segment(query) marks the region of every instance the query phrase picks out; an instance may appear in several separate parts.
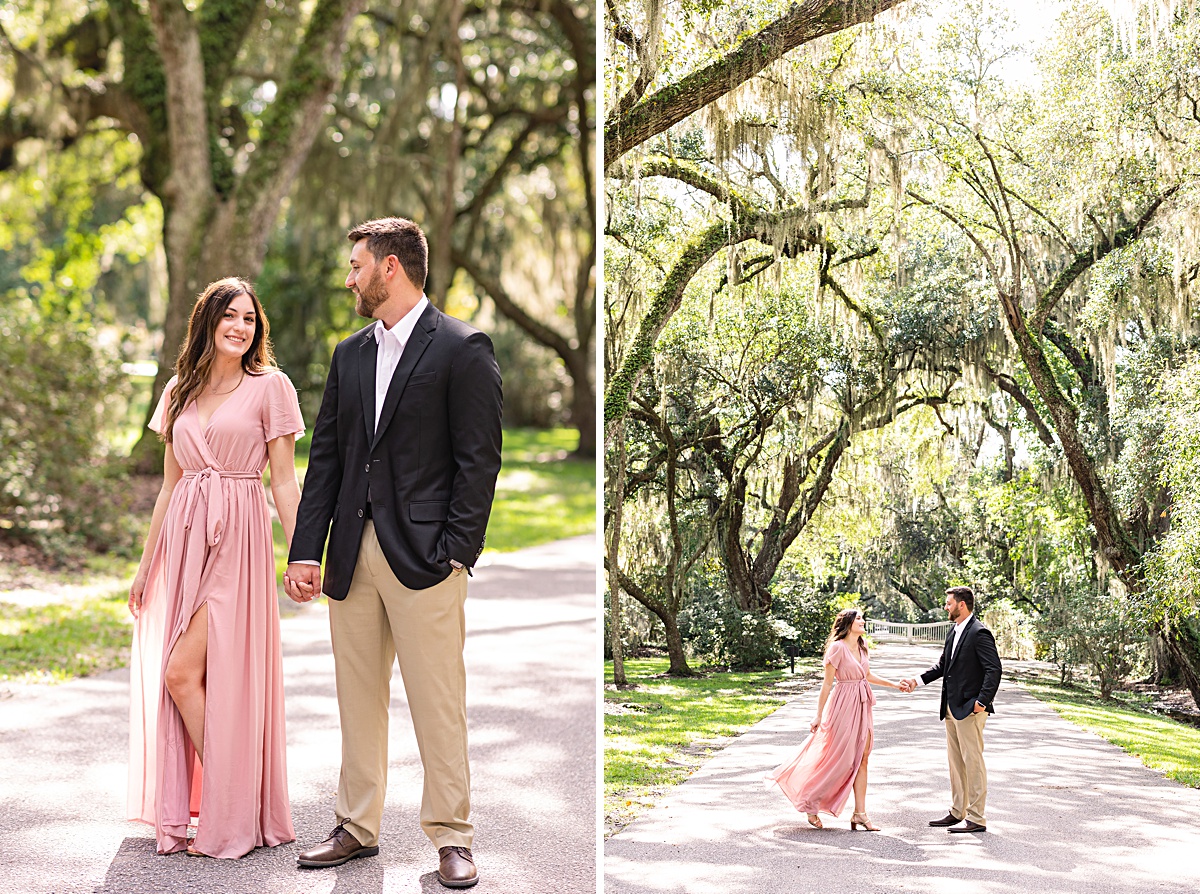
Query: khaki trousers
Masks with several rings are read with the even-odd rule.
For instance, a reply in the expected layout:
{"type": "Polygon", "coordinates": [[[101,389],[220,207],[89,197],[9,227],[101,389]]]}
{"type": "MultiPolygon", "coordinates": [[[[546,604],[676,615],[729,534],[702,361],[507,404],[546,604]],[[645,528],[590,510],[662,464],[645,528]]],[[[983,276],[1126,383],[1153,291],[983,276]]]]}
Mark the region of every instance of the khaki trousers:
{"type": "Polygon", "coordinates": [[[390,683],[394,661],[398,659],[424,772],[420,825],[435,846],[472,846],[473,828],[468,819],[470,807],[464,662],[466,571],[454,571],[445,581],[424,590],[408,590],[393,574],[380,547],[371,521],[366,522],[352,582],[345,600],[328,602],[342,738],[342,763],[335,811],[337,817],[364,847],[377,845],[387,784],[390,683]]]}
{"type": "Polygon", "coordinates": [[[956,720],[948,711],[945,719],[947,748],[953,805],[951,811],[960,820],[964,818],[981,825],[986,825],[985,812],[987,789],[987,775],[983,757],[983,734],[988,714],[984,712],[973,713],[963,720],[956,720]]]}

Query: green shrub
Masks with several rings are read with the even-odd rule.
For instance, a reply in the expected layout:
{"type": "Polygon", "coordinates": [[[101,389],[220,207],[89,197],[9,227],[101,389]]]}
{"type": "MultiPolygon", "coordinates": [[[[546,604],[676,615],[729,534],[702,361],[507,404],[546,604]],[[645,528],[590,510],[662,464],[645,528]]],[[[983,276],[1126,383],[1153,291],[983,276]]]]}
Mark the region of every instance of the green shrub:
{"type": "Polygon", "coordinates": [[[784,659],[784,643],[796,644],[799,656],[821,656],[833,621],[839,611],[858,602],[858,594],[820,592],[809,580],[782,574],[776,579],[771,610],[768,614],[742,611],[724,591],[723,581],[710,576],[697,584],[688,603],[678,616],[680,632],[692,655],[706,662],[739,669],[769,668],[784,659]]]}
{"type": "Polygon", "coordinates": [[[1146,661],[1147,639],[1147,606],[1140,601],[1131,599],[1117,588],[1095,592],[1069,591],[1052,597],[1036,623],[1039,644],[1059,667],[1062,682],[1069,682],[1077,665],[1087,668],[1098,682],[1102,697],[1108,698],[1116,686],[1146,661]]]}
{"type": "Polygon", "coordinates": [[[11,371],[0,394],[0,535],[33,542],[49,555],[62,557],[80,545],[103,550],[127,541],[128,488],[122,488],[122,471],[108,452],[108,420],[119,416],[124,386],[118,356],[99,347],[87,317],[63,307],[42,306],[21,295],[8,294],[0,302],[0,368],[11,371]]]}
{"type": "Polygon", "coordinates": [[[771,615],[742,611],[724,591],[716,579],[709,577],[698,582],[686,607],[680,611],[677,620],[681,635],[693,656],[707,663],[739,669],[769,668],[783,657],[780,639],[771,615]]]}
{"type": "Polygon", "coordinates": [[[800,657],[823,656],[826,641],[837,614],[845,608],[858,603],[859,594],[831,593],[819,590],[810,581],[800,578],[782,576],[777,578],[773,600],[772,614],[789,625],[796,631],[795,643],[800,657]]]}

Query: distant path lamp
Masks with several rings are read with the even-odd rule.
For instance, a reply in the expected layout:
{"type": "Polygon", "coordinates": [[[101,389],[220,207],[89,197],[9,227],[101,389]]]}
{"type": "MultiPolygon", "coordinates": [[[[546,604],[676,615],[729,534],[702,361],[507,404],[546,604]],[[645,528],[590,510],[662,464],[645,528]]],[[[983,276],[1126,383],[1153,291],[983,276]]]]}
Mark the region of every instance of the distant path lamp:
{"type": "Polygon", "coordinates": [[[782,644],[784,653],[788,657],[790,664],[790,671],[794,676],[795,670],[795,659],[800,653],[799,638],[801,633],[785,621],[774,617],[771,622],[774,629],[782,644]]]}
{"type": "Polygon", "coordinates": [[[800,653],[800,648],[798,642],[794,639],[783,639],[783,646],[784,652],[790,663],[790,670],[791,674],[795,675],[795,659],[800,653]]]}

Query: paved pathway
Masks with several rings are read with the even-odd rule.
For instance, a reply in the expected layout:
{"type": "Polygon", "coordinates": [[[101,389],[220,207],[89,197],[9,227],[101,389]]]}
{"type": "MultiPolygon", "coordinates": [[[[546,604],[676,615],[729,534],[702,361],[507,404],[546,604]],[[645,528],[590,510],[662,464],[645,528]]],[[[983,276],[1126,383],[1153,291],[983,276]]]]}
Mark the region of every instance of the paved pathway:
{"type": "MultiPolygon", "coordinates": [[[[826,830],[812,830],[779,792],[762,784],[763,773],[794,755],[816,710],[817,689],[795,699],[725,748],[657,806],[605,843],[605,894],[733,894],[771,892],[834,894],[1107,894],[1111,892],[1200,892],[1200,792],[1166,780],[1121,750],[1071,724],[1013,685],[1003,684],[985,735],[989,780],[988,833],[952,836],[926,822],[945,813],[949,800],[943,728],[937,717],[940,683],[907,696],[878,687],[868,807],[880,833],[849,832],[849,803],[839,821],[825,816],[826,830]]],[[[929,667],[936,658],[937,647],[885,645],[873,657],[873,670],[893,681],[929,667]]]]}
{"type": "MultiPolygon", "coordinates": [[[[147,892],[216,894],[371,894],[446,891],[436,882],[436,853],[419,828],[420,766],[398,671],[393,681],[389,790],[378,858],[354,861],[334,870],[299,871],[294,862],[297,849],[323,839],[332,826],[340,746],[325,601],[287,613],[282,624],[289,745],[289,784],[298,843],[257,851],[239,861],[200,860],[182,855],[156,856],[152,832],[144,825],[124,822],[129,674],[121,670],[56,686],[8,685],[0,706],[0,891],[24,894],[129,894],[147,892]]],[[[467,606],[468,705],[477,857],[482,879],[477,892],[596,892],[595,771],[596,664],[595,539],[588,536],[496,557],[472,579],[467,606]]]]}

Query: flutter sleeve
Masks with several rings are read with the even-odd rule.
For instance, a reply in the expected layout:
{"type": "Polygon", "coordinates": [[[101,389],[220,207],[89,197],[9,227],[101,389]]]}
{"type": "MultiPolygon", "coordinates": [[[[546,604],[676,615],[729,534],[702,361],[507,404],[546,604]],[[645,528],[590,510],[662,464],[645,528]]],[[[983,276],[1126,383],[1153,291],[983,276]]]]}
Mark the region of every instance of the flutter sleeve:
{"type": "Polygon", "coordinates": [[[164,388],[157,406],[148,424],[149,429],[157,433],[162,434],[166,419],[171,395],[176,384],[177,380],[177,376],[172,376],[164,388]]]}
{"type": "Polygon", "coordinates": [[[305,429],[296,391],[288,376],[282,372],[269,373],[269,380],[266,384],[266,399],[263,404],[262,417],[264,440],[268,442],[284,435],[303,436],[305,429]]]}

